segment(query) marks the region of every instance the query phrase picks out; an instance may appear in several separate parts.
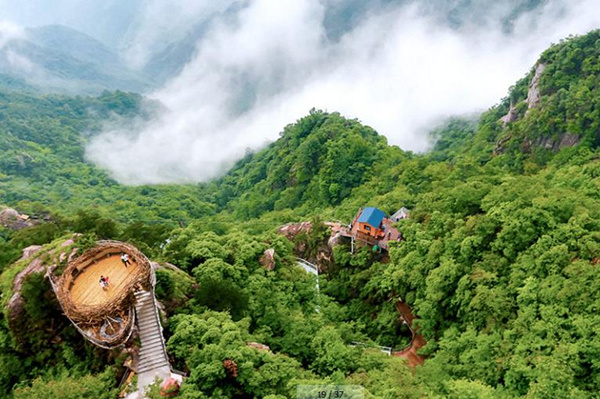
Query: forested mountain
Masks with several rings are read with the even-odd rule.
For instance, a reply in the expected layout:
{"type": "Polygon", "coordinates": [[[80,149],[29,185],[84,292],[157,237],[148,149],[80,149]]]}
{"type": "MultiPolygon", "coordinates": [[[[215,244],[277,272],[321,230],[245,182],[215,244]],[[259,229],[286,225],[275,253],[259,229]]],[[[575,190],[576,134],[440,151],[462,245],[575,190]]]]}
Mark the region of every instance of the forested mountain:
{"type": "MultiPolygon", "coordinates": [[[[279,139],[261,151],[249,153],[222,178],[202,185],[123,187],[82,158],[85,141],[113,117],[124,123],[132,117],[150,118],[152,107],[141,96],[119,92],[76,98],[3,92],[0,97],[0,202],[47,221],[18,231],[0,227],[0,286],[4,305],[13,293],[13,279],[30,261],[17,261],[23,248],[32,244],[47,245],[41,254],[57,249],[77,232],[76,245],[84,247],[100,237],[130,241],[156,261],[178,266],[179,272],[167,266],[157,272],[157,295],[167,308],[167,349],[175,366],[189,373],[180,393],[180,398],[229,397],[294,397],[296,384],[356,384],[365,387],[365,397],[382,398],[594,398],[600,390],[599,349],[600,263],[600,113],[600,31],[554,44],[498,105],[483,113],[477,121],[453,119],[431,133],[437,144],[428,154],[414,154],[388,145],[384,137],[358,121],[317,110],[284,129],[279,139]],[[383,255],[365,246],[351,255],[347,242],[333,247],[320,277],[320,294],[316,294],[313,281],[294,261],[300,246],[309,257],[326,248],[329,233],[321,221],[338,220],[349,223],[359,207],[376,206],[390,214],[403,206],[411,209],[410,218],[396,223],[404,238],[383,255]],[[403,359],[348,345],[355,341],[401,349],[410,341],[410,332],[398,317],[393,301],[400,298],[412,308],[420,332],[428,343],[419,351],[427,360],[412,371],[403,359]],[[290,241],[276,231],[284,223],[311,220],[314,228],[290,241]],[[266,249],[274,249],[274,271],[263,267],[266,249]],[[225,358],[238,365],[235,378],[223,368],[225,358]],[[257,349],[248,342],[269,345],[269,350],[257,349]]],[[[94,397],[112,397],[127,354],[102,351],[87,343],[64,318],[42,274],[32,274],[23,284],[24,310],[16,319],[5,306],[0,325],[0,361],[8,366],[0,371],[0,391],[15,398],[94,397]]]]}
{"type": "Polygon", "coordinates": [[[27,29],[22,34],[11,38],[0,47],[0,76],[5,76],[0,82],[0,87],[21,88],[25,84],[34,90],[74,94],[100,94],[104,89],[142,92],[154,87],[152,80],[141,73],[130,70],[122,58],[104,45],[91,37],[74,29],[56,25],[27,29]]]}

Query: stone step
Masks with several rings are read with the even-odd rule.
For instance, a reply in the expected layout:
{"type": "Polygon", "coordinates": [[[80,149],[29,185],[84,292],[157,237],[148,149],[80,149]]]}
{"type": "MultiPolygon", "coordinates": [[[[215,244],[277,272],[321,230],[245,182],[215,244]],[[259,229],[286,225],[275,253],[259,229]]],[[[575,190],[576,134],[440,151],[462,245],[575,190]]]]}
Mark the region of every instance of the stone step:
{"type": "Polygon", "coordinates": [[[155,311],[153,310],[147,311],[149,310],[145,310],[143,311],[138,313],[140,319],[145,321],[146,320],[156,320],[157,316],[155,311]]]}
{"type": "Polygon", "coordinates": [[[142,313],[146,313],[150,312],[152,313],[156,313],[156,307],[152,304],[147,305],[149,306],[141,307],[136,307],[136,311],[142,313]]]}
{"type": "Polygon", "coordinates": [[[145,348],[146,347],[151,345],[155,343],[159,343],[162,345],[163,342],[162,337],[152,336],[150,336],[145,339],[143,337],[141,341],[142,343],[141,351],[142,349],[142,352],[145,348]]]}
{"type": "Polygon", "coordinates": [[[157,369],[165,367],[170,367],[170,365],[168,364],[157,364],[147,367],[143,367],[138,368],[138,374],[140,374],[151,371],[157,369]]]}
{"type": "Polygon", "coordinates": [[[138,323],[138,330],[139,330],[141,334],[159,334],[163,331],[157,321],[144,321],[146,322],[138,323]]]}
{"type": "Polygon", "coordinates": [[[140,321],[148,321],[153,320],[153,321],[157,319],[157,316],[155,312],[153,311],[146,311],[138,313],[140,321]]]}
{"type": "Polygon", "coordinates": [[[153,343],[148,345],[140,350],[140,356],[145,355],[149,353],[151,353],[157,350],[159,350],[162,352],[166,351],[165,350],[164,345],[160,342],[155,342],[153,343]]]}
{"type": "Polygon", "coordinates": [[[155,319],[139,319],[138,317],[138,323],[137,323],[139,331],[160,331],[159,325],[157,320],[155,319]]]}
{"type": "Polygon", "coordinates": [[[136,313],[143,317],[152,317],[156,314],[156,310],[152,308],[147,308],[149,309],[136,309],[136,313]]]}
{"type": "Polygon", "coordinates": [[[162,337],[162,332],[160,328],[159,329],[157,324],[153,324],[152,326],[147,325],[144,327],[140,327],[138,324],[138,330],[140,338],[162,337]]]}
{"type": "Polygon", "coordinates": [[[139,315],[138,320],[138,326],[140,326],[140,324],[144,324],[146,325],[150,323],[153,323],[158,324],[156,317],[153,313],[152,315],[139,315]]]}
{"type": "Polygon", "coordinates": [[[164,352],[165,352],[163,345],[157,342],[154,346],[146,348],[146,350],[141,350],[140,353],[140,358],[150,356],[148,355],[156,356],[157,354],[161,354],[161,356],[164,356],[164,352]]]}
{"type": "Polygon", "coordinates": [[[141,363],[138,367],[138,371],[139,373],[150,370],[160,367],[164,367],[165,366],[170,367],[169,363],[164,360],[154,362],[142,364],[141,363]]]}
{"type": "Polygon", "coordinates": [[[142,361],[139,362],[139,367],[141,368],[151,366],[157,364],[169,364],[168,359],[164,356],[159,356],[161,355],[151,358],[146,358],[142,361]]]}
{"type": "Polygon", "coordinates": [[[153,360],[158,359],[166,360],[168,359],[166,355],[165,356],[165,352],[162,348],[156,348],[152,351],[147,353],[140,353],[140,363],[144,363],[150,361],[155,361],[153,360]]]}
{"type": "Polygon", "coordinates": [[[154,338],[158,338],[162,339],[162,334],[161,334],[159,329],[151,329],[153,330],[147,329],[141,329],[143,330],[139,330],[139,335],[143,343],[144,342],[148,340],[154,338]]]}
{"type": "Polygon", "coordinates": [[[163,342],[164,340],[162,335],[157,332],[152,333],[146,332],[142,332],[140,335],[140,340],[141,338],[142,345],[146,345],[152,342],[157,341],[163,342]]]}
{"type": "Polygon", "coordinates": [[[155,311],[156,308],[154,304],[150,303],[149,304],[142,306],[138,306],[136,307],[136,311],[140,311],[141,312],[151,310],[151,311],[155,311]]]}
{"type": "Polygon", "coordinates": [[[157,363],[164,363],[169,364],[168,359],[167,357],[160,353],[157,353],[151,356],[149,355],[141,359],[141,357],[139,363],[140,367],[142,367],[146,365],[157,363]]]}
{"type": "Polygon", "coordinates": [[[162,331],[161,330],[156,320],[149,321],[151,320],[146,320],[148,321],[142,321],[138,323],[138,328],[141,334],[145,333],[154,334],[158,334],[162,331]]]}
{"type": "Polygon", "coordinates": [[[161,335],[162,331],[157,322],[151,322],[153,323],[146,322],[138,324],[138,330],[141,335],[149,335],[147,334],[156,335],[161,335]]]}
{"type": "Polygon", "coordinates": [[[163,358],[167,358],[167,356],[164,349],[161,344],[152,348],[150,348],[145,351],[141,351],[139,355],[140,357],[140,361],[146,359],[163,358]]]}
{"type": "Polygon", "coordinates": [[[156,314],[154,311],[144,311],[142,312],[138,312],[138,317],[141,321],[145,321],[156,320],[157,315],[156,314]]]}
{"type": "Polygon", "coordinates": [[[146,323],[142,324],[138,324],[138,328],[139,334],[142,336],[155,335],[162,335],[158,323],[155,322],[150,324],[146,323]]]}
{"type": "Polygon", "coordinates": [[[140,374],[149,372],[153,370],[159,369],[165,367],[171,367],[167,364],[159,364],[149,367],[139,368],[138,373],[140,374]]]}
{"type": "Polygon", "coordinates": [[[138,312],[138,317],[140,320],[141,321],[148,321],[152,320],[152,321],[156,320],[156,313],[153,311],[145,311],[143,312],[138,312]]]}
{"type": "Polygon", "coordinates": [[[148,347],[155,344],[159,344],[162,346],[164,343],[165,342],[161,339],[154,337],[149,337],[147,338],[142,340],[142,346],[140,349],[141,352],[145,351],[145,348],[143,347],[148,347]]]}
{"type": "Polygon", "coordinates": [[[143,347],[146,346],[150,345],[156,342],[164,343],[163,342],[162,337],[159,337],[155,335],[152,336],[148,335],[141,338],[142,347],[141,350],[143,350],[143,347]]]}
{"type": "Polygon", "coordinates": [[[159,359],[151,360],[153,361],[140,362],[138,366],[138,373],[149,370],[150,369],[165,366],[169,366],[169,362],[165,359],[164,358],[160,358],[159,359]]]}

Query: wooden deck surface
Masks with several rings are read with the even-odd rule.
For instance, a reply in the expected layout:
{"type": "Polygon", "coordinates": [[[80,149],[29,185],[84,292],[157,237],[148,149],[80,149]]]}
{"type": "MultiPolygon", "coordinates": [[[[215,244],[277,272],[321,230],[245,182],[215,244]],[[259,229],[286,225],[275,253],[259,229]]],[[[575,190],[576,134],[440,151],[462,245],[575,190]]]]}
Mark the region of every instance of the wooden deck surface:
{"type": "Polygon", "coordinates": [[[130,265],[126,267],[121,260],[119,255],[114,255],[107,258],[103,258],[87,268],[75,278],[75,282],[71,289],[71,297],[73,302],[79,305],[99,305],[110,300],[114,296],[119,293],[129,281],[135,277],[138,266],[135,262],[131,261],[130,265]],[[103,290],[99,282],[101,276],[108,277],[110,284],[108,290],[103,290]]]}

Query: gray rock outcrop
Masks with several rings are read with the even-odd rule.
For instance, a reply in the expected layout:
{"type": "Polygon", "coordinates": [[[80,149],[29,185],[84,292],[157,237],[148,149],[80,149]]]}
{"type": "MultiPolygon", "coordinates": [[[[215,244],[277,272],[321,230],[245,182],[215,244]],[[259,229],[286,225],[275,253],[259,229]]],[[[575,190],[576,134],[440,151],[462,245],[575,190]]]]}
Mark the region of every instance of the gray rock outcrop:
{"type": "Polygon", "coordinates": [[[510,123],[516,121],[518,117],[518,113],[516,108],[514,104],[511,102],[510,104],[508,113],[500,119],[503,123],[503,128],[506,128],[509,122],[510,123]]]}
{"type": "Polygon", "coordinates": [[[21,214],[14,209],[10,208],[0,209],[0,225],[1,226],[14,230],[19,230],[33,225],[33,223],[29,220],[29,216],[21,214]]]}
{"type": "Polygon", "coordinates": [[[536,67],[533,77],[530,83],[527,97],[526,101],[528,105],[528,110],[535,108],[540,104],[541,100],[541,94],[539,88],[539,83],[541,76],[546,68],[546,65],[542,63],[538,63],[536,67]]]}

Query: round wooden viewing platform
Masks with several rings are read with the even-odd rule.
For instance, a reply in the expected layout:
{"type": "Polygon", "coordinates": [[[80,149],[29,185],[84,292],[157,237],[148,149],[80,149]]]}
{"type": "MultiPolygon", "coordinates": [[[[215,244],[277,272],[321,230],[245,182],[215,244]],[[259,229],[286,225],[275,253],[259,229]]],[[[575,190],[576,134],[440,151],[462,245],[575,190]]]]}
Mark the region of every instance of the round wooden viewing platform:
{"type": "Polygon", "coordinates": [[[131,263],[127,267],[121,260],[121,254],[113,254],[98,260],[79,273],[72,280],[70,292],[71,299],[75,304],[83,306],[95,306],[108,304],[124,290],[128,288],[130,282],[135,280],[138,274],[139,264],[131,259],[131,263]],[[100,284],[100,278],[103,276],[109,278],[109,285],[107,289],[103,289],[100,284]]]}
{"type": "Polygon", "coordinates": [[[101,241],[95,247],[84,252],[81,256],[69,263],[58,282],[57,296],[66,315],[73,321],[81,326],[97,324],[109,316],[122,316],[132,304],[134,300],[134,292],[139,289],[150,286],[151,266],[149,260],[133,246],[121,242],[111,241],[101,241]],[[100,276],[109,277],[109,286],[104,290],[100,284],[100,276]],[[123,252],[129,256],[130,264],[126,266],[121,259],[123,252]]]}

